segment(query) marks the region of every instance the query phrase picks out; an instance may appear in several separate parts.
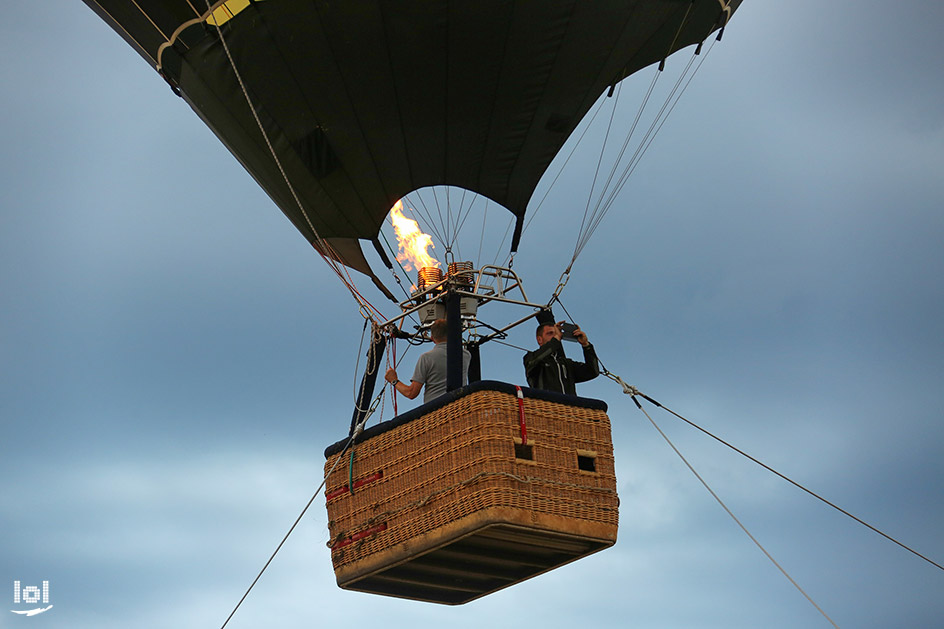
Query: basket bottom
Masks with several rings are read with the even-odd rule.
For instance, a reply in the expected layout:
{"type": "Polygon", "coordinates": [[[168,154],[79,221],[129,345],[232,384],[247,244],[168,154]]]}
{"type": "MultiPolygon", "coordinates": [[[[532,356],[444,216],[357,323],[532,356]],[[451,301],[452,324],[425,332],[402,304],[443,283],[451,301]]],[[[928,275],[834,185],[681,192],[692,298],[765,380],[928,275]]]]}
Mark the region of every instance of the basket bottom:
{"type": "Polygon", "coordinates": [[[395,563],[366,575],[342,581],[339,574],[338,585],[344,589],[430,602],[454,605],[462,604],[525,580],[611,546],[616,539],[601,539],[550,531],[545,529],[506,523],[490,523],[423,553],[395,563]]]}

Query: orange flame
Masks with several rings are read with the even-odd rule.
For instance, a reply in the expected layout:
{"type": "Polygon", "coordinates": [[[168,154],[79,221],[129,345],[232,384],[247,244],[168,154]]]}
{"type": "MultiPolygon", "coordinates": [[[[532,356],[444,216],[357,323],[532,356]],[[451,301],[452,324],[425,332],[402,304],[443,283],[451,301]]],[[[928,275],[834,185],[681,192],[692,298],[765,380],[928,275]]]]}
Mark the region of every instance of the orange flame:
{"type": "Polygon", "coordinates": [[[414,268],[418,270],[427,267],[440,267],[440,263],[427,252],[429,247],[435,248],[431,236],[422,232],[419,227],[417,222],[404,216],[402,212],[402,202],[398,200],[390,212],[391,223],[394,227],[398,242],[399,252],[395,258],[403,264],[406,271],[410,271],[414,268]]]}

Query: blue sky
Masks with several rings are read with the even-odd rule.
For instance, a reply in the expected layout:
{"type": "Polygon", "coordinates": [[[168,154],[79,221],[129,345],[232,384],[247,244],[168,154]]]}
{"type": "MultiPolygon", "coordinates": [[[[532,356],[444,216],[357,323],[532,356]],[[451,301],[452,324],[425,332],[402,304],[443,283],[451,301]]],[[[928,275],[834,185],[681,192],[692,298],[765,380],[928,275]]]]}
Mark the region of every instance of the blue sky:
{"type": "MultiPolygon", "coordinates": [[[[219,627],[320,482],[324,447],[343,436],[349,423],[362,321],[343,287],[199,119],[131,49],[80,2],[53,2],[8,6],[0,30],[0,82],[5,115],[0,123],[0,469],[0,591],[9,592],[0,627],[219,627]],[[12,614],[12,582],[50,582],[52,611],[29,619],[12,614]]],[[[939,68],[944,7],[922,3],[745,1],[580,258],[562,299],[595,344],[606,366],[649,395],[940,563],[944,560],[942,380],[944,376],[944,82],[939,68]]],[[[462,607],[451,608],[343,592],[333,583],[323,502],[318,499],[229,626],[243,627],[382,622],[388,626],[505,626],[768,627],[829,626],[724,513],[617,386],[601,377],[579,391],[610,402],[621,504],[620,539],[613,549],[462,607]]],[[[932,627],[944,614],[942,572],[654,408],[651,415],[754,535],[840,627],[932,627]]],[[[536,301],[548,298],[568,261],[594,161],[581,153],[526,231],[515,265],[536,301]]],[[[482,356],[487,377],[520,383],[520,350],[498,346],[482,356]]],[[[530,348],[531,330],[519,330],[509,341],[530,348]]],[[[496,220],[486,243],[496,244],[505,225],[496,220]]],[[[631,89],[644,89],[649,71],[631,89]]]]}

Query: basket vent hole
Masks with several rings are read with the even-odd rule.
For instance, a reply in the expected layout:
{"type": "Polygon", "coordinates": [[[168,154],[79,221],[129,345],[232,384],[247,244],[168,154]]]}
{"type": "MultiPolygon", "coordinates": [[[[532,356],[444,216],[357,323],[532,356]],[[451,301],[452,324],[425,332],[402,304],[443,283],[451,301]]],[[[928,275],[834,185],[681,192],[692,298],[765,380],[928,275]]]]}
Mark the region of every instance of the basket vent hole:
{"type": "Polygon", "coordinates": [[[595,460],[595,456],[588,454],[578,454],[577,458],[577,462],[579,470],[590,472],[596,472],[595,460]]]}
{"type": "Polygon", "coordinates": [[[518,459],[532,461],[534,460],[533,455],[533,446],[529,444],[514,443],[515,454],[515,458],[518,459]]]}

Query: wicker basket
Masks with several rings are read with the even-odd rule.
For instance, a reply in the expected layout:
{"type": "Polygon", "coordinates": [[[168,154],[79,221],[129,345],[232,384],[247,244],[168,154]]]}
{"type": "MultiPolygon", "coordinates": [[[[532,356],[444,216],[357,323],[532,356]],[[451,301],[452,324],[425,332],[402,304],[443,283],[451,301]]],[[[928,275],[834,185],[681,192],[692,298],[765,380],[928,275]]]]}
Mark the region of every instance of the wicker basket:
{"type": "Polygon", "coordinates": [[[338,583],[342,588],[448,604],[461,604],[615,544],[618,521],[618,501],[609,421],[602,402],[524,389],[523,426],[514,386],[493,382],[478,382],[410,414],[372,428],[348,451],[342,441],[327,450],[326,474],[337,464],[325,487],[333,563],[338,583]]]}

